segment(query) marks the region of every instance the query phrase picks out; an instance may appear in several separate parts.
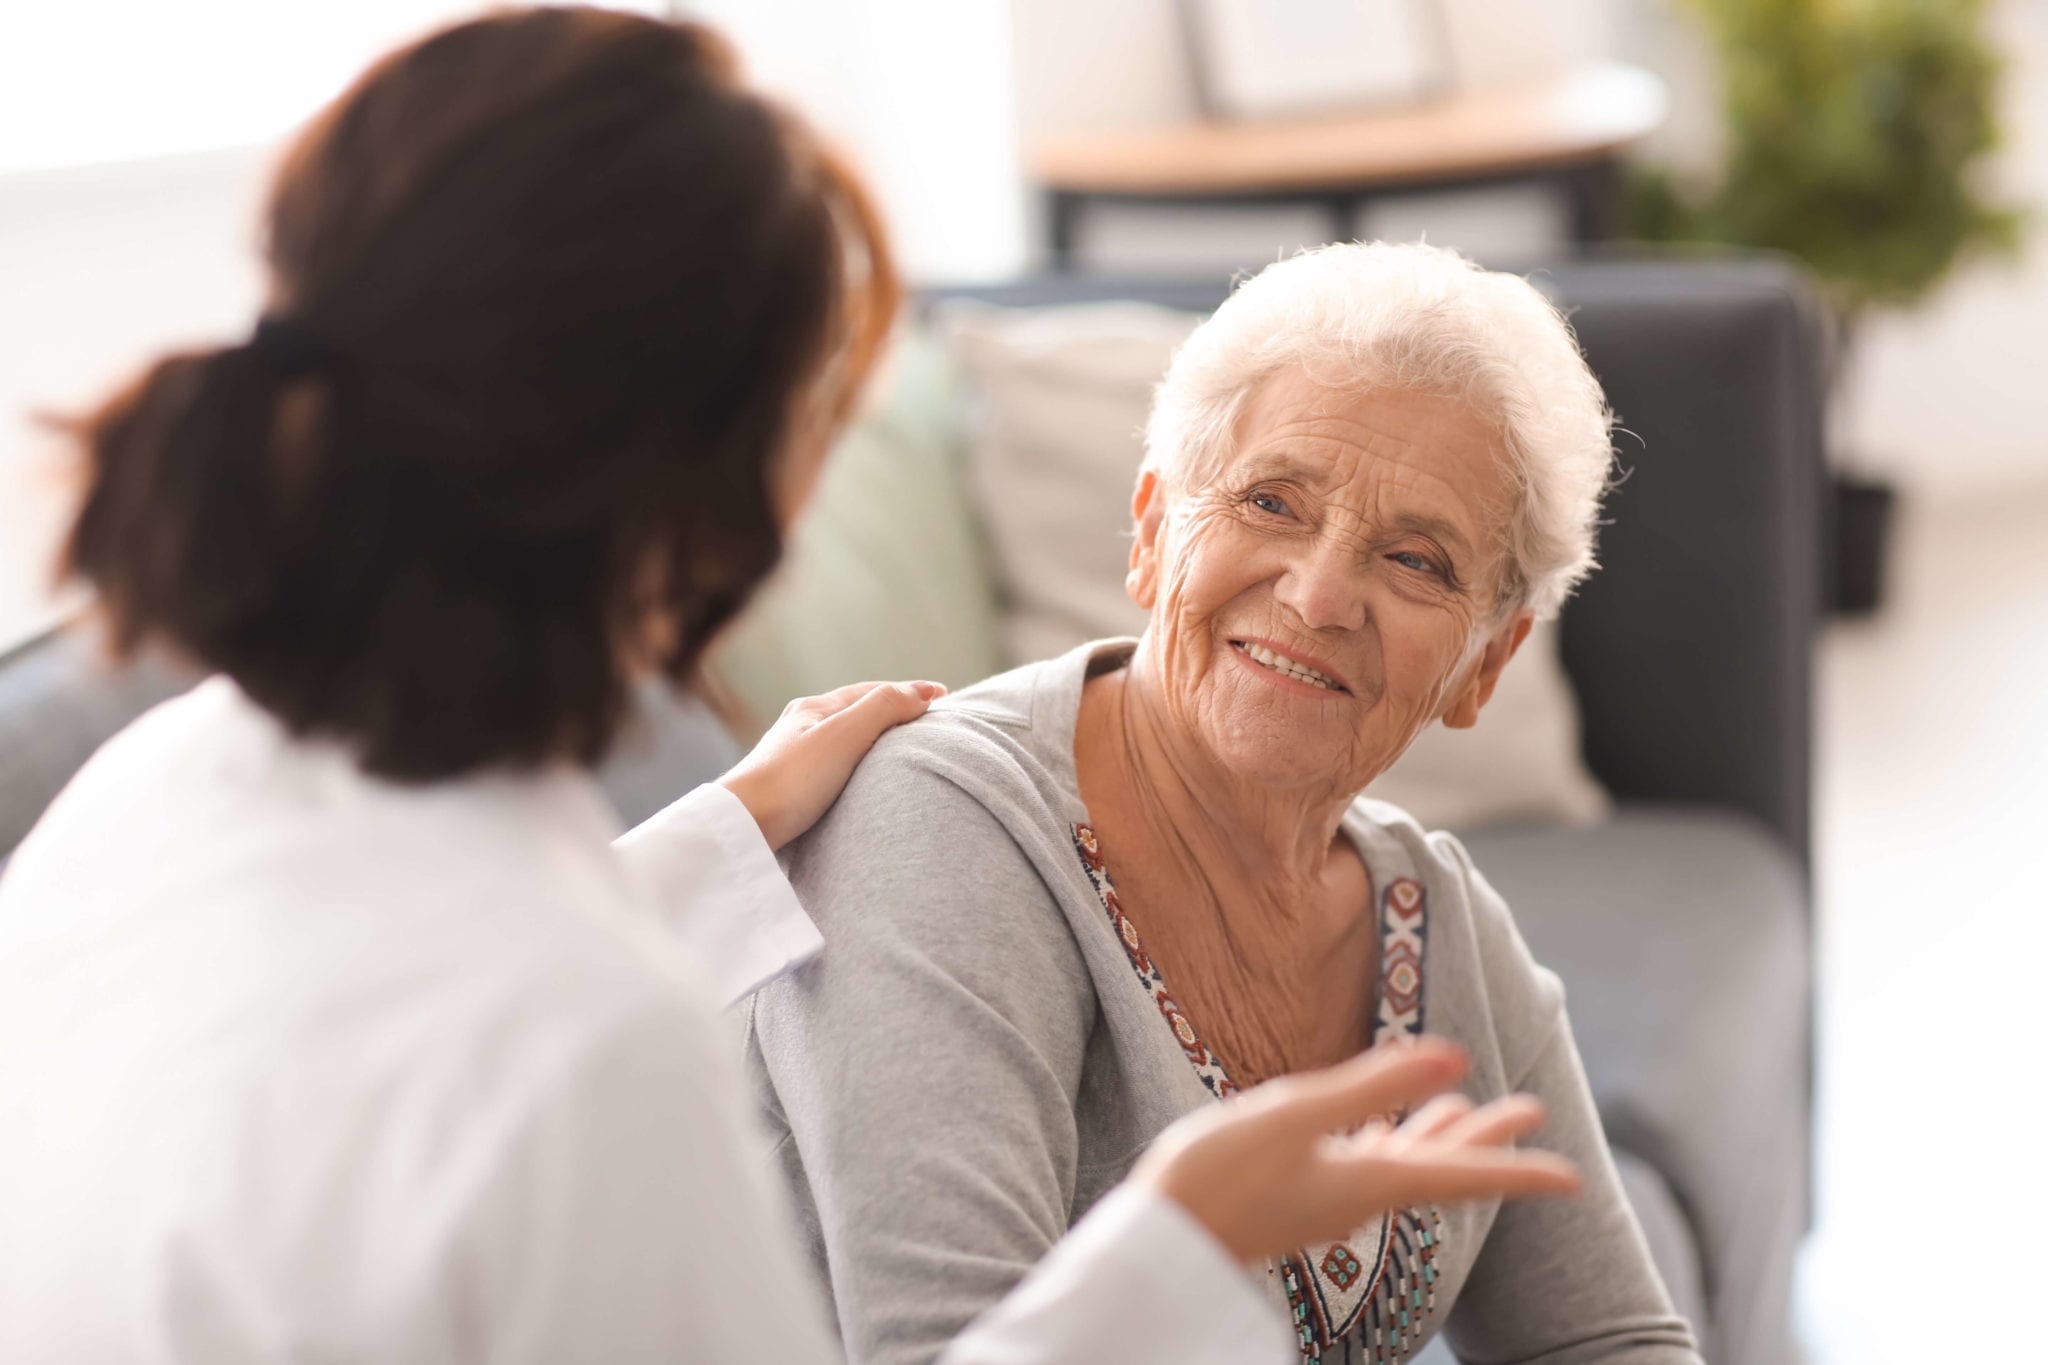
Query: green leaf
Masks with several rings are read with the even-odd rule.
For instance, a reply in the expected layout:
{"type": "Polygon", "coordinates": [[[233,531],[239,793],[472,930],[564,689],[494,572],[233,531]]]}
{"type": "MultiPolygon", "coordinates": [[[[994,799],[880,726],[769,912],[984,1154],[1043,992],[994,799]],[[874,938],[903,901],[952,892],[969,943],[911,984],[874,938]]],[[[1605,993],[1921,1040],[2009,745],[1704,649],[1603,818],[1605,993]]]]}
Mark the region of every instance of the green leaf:
{"type": "Polygon", "coordinates": [[[1711,242],[1783,251],[1804,260],[1843,309],[1908,306],[1924,298],[1964,260],[2016,251],[2027,211],[1996,199],[1982,187],[1985,162],[2001,141],[1996,111],[2002,62],[1982,33],[1984,0],[1680,0],[1702,20],[1723,71],[1722,107],[1728,134],[1727,160],[1709,184],[1683,186],[1659,168],[1637,167],[1628,182],[1627,219],[1631,233],[1649,240],[1711,242]]]}

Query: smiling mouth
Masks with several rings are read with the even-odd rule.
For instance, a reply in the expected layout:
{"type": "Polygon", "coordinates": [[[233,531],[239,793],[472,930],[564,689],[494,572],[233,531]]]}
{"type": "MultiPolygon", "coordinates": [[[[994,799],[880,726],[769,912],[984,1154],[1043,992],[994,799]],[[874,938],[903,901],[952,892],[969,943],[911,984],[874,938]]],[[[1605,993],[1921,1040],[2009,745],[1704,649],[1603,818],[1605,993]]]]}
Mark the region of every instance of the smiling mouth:
{"type": "Polygon", "coordinates": [[[1270,671],[1320,689],[1342,694],[1347,693],[1348,689],[1331,677],[1276,651],[1255,642],[1231,640],[1230,645],[1242,655],[1255,664],[1270,671]]]}

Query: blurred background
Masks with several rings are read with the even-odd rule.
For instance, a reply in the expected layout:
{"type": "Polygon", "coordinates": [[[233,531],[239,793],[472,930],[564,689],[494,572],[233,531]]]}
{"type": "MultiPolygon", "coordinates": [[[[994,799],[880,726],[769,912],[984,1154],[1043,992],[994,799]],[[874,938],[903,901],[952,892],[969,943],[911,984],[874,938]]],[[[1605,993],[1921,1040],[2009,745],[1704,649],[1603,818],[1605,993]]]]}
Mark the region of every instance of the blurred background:
{"type": "MultiPolygon", "coordinates": [[[[1764,1008],[1742,958],[1704,954],[1674,968],[1705,1004],[1675,1021],[1673,1052],[1601,1096],[1611,1131],[1634,1115],[1628,1087],[1683,1089],[1700,1057],[1745,1055],[1747,1029],[1784,1028],[1802,1059],[1812,1011],[1811,1217],[1800,1207],[1790,1337],[1812,1362],[2020,1358],[2048,1185],[2027,1123],[2045,1030],[2031,1004],[2048,930],[2048,421],[2048,0],[716,0],[623,7],[710,20],[730,33],[757,74],[850,148],[878,190],[921,302],[874,418],[854,433],[786,579],[726,655],[721,706],[738,731],[779,697],[866,664],[960,681],[1118,620],[1099,583],[1060,576],[1114,541],[1146,388],[1188,323],[1237,274],[1324,240],[1422,238],[1555,283],[1613,395],[1626,351],[1664,374],[1620,408],[1622,460],[1646,487],[1613,503],[1625,562],[1655,567],[1653,541],[1710,585],[1725,571],[1730,617],[1790,622],[1737,680],[1770,669],[1776,719],[1763,726],[1772,790],[1740,807],[1772,825],[1792,876],[1794,993],[1764,1008]],[[1758,569],[1745,539],[1687,519],[1628,523],[1657,502],[1659,455],[1765,469],[1773,500],[1723,508],[1784,558],[1758,569]],[[924,502],[905,577],[944,581],[876,592],[855,640],[835,654],[825,577],[870,574],[861,519],[898,494],[924,502]],[[1047,532],[1015,509],[1080,490],[1105,507],[1101,534],[1061,566],[1031,562],[1047,532]],[[1771,353],[1717,369],[1714,319],[1757,292],[1789,301],[1771,353]],[[1764,405],[1788,406],[1781,450],[1714,424],[1764,405]]],[[[292,6],[257,0],[98,0],[0,11],[0,686],[81,603],[50,582],[68,502],[63,453],[35,415],[79,410],[156,349],[242,335],[262,304],[255,224],[268,166],[288,133],[388,46],[478,7],[435,0],[292,6]]],[[[1568,610],[1561,657],[1587,711],[1587,762],[1525,802],[1429,807],[1455,828],[1593,827],[1640,795],[1697,794],[1714,781],[1640,770],[1667,759],[1602,751],[1594,700],[1626,664],[1627,644],[1710,660],[1721,646],[1705,599],[1650,600],[1619,645],[1599,585],[1604,660],[1568,610]]],[[[1722,1219],[1653,1135],[1640,1143],[1698,1236],[1698,1293],[1717,1303],[1744,1281],[1745,1238],[1776,1238],[1759,1213],[1722,1219]]],[[[1697,879],[1691,899],[1617,869],[1602,893],[1637,906],[1626,932],[1685,939],[1671,917],[1743,917],[1744,880],[1697,879]]],[[[1748,1098],[1739,1066],[1710,1124],[1739,1167],[1748,1098]]],[[[1721,1325],[1710,1359],[1783,1359],[1766,1328],[1721,1325]]],[[[1569,980],[1576,1014],[1631,996],[1625,966],[1569,980]]],[[[1460,755],[1411,790],[1488,783],[1509,759],[1460,755]]],[[[1575,751],[1579,724],[1569,697],[1528,724],[1575,751]]]]}

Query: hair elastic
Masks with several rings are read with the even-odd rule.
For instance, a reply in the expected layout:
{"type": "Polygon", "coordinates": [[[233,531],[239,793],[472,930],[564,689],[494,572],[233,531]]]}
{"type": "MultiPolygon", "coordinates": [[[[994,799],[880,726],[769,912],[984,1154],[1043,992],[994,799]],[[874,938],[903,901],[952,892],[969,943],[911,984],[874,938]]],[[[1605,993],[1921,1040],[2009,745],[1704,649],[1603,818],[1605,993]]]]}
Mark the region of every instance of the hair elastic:
{"type": "Polygon", "coordinates": [[[338,360],[338,354],[332,346],[300,324],[285,318],[266,314],[259,318],[247,346],[268,360],[282,378],[295,378],[333,368],[338,360]]]}

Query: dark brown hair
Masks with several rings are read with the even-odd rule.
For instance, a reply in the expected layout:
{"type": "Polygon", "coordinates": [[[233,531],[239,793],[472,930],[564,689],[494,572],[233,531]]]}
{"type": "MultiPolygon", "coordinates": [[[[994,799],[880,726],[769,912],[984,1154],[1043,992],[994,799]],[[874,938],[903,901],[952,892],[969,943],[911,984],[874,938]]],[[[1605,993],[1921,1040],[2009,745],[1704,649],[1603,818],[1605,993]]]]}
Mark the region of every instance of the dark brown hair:
{"type": "Polygon", "coordinates": [[[88,482],[63,565],[95,586],[119,653],[156,641],[233,679],[293,732],[344,740],[369,772],[411,782],[562,757],[594,763],[618,732],[636,671],[652,666],[680,679],[777,560],[779,463],[795,444],[822,441],[844,420],[897,305],[898,287],[875,212],[856,180],[796,119],[742,86],[726,45],[704,28],[594,10],[541,9],[496,16],[443,31],[380,62],[306,131],[281,165],[268,212],[269,322],[249,344],[164,358],[82,425],[88,482]]]}

